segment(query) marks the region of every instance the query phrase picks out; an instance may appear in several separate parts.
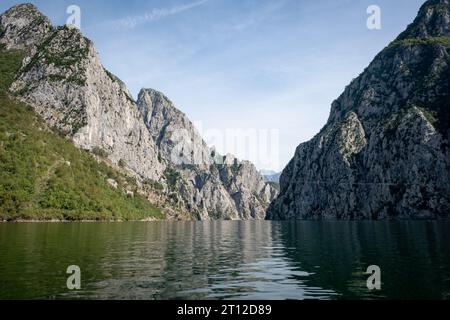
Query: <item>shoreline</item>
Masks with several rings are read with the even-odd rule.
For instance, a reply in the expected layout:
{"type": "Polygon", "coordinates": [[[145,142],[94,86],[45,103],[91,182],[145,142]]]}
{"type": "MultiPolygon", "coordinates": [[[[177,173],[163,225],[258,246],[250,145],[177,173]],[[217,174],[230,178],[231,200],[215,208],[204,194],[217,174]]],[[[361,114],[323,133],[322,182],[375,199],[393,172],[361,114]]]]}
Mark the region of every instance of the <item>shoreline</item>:
{"type": "Polygon", "coordinates": [[[258,220],[197,220],[171,219],[148,218],[139,220],[63,220],[59,219],[41,220],[32,219],[28,220],[24,219],[12,220],[0,220],[0,224],[13,224],[36,223],[116,223],[139,222],[220,222],[218,221],[227,222],[238,221],[245,222],[249,221],[252,222],[257,221],[280,222],[288,222],[292,223],[301,222],[368,222],[403,222],[407,221],[416,222],[416,221],[429,222],[450,221],[450,218],[445,217],[425,218],[400,218],[390,218],[378,220],[366,219],[354,219],[350,220],[334,219],[308,219],[300,220],[296,219],[290,220],[268,220],[264,219],[258,220]]]}
{"type": "Polygon", "coordinates": [[[11,223],[9,224],[18,223],[113,223],[136,222],[149,222],[166,221],[170,221],[166,219],[150,218],[145,218],[147,219],[137,220],[63,220],[59,219],[41,220],[32,219],[28,220],[24,219],[10,220],[11,221],[5,220],[0,220],[0,223],[11,223]]]}

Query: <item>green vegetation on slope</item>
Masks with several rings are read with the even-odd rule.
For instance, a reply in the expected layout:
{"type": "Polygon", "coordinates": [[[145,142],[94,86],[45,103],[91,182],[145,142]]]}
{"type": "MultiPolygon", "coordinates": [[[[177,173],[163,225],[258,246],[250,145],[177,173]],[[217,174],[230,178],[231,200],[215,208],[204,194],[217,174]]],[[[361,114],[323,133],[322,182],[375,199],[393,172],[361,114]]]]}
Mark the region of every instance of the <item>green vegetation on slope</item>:
{"type": "MultiPolygon", "coordinates": [[[[444,56],[450,54],[450,36],[437,36],[433,37],[402,38],[391,43],[381,52],[376,56],[377,67],[373,68],[373,75],[380,78],[387,83],[392,83],[392,75],[389,70],[396,70],[392,66],[395,61],[403,61],[403,68],[408,68],[408,73],[403,75],[407,80],[409,85],[414,86],[412,98],[407,99],[410,101],[402,101],[410,107],[415,106],[422,111],[427,119],[438,131],[445,139],[448,135],[448,130],[450,122],[450,113],[448,112],[450,85],[450,67],[445,61],[446,57],[444,56]],[[418,54],[421,59],[408,59],[409,54],[418,54]],[[391,62],[390,67],[386,67],[389,62],[391,62]],[[438,61],[443,61],[440,63],[435,63],[438,61]]],[[[401,97],[401,93],[396,89],[396,85],[392,85],[392,90],[396,90],[397,95],[401,97]]],[[[361,99],[361,96],[353,98],[357,100],[361,99]]]]}
{"type": "Polygon", "coordinates": [[[78,149],[67,140],[48,128],[30,107],[9,98],[6,92],[21,64],[22,56],[20,52],[0,49],[0,220],[34,219],[39,220],[55,219],[74,220],[137,220],[151,217],[162,218],[162,213],[144,198],[136,194],[136,182],[120,174],[103,163],[99,163],[88,153],[78,149]],[[107,179],[114,179],[118,184],[117,189],[108,184],[107,179]],[[133,196],[127,195],[125,190],[135,191],[133,196]]]}
{"type": "Polygon", "coordinates": [[[437,36],[439,37],[435,37],[413,38],[408,38],[400,40],[397,40],[391,43],[388,47],[389,49],[394,48],[396,48],[400,46],[404,46],[425,45],[441,45],[446,47],[450,47],[450,37],[448,36],[437,36]]]}

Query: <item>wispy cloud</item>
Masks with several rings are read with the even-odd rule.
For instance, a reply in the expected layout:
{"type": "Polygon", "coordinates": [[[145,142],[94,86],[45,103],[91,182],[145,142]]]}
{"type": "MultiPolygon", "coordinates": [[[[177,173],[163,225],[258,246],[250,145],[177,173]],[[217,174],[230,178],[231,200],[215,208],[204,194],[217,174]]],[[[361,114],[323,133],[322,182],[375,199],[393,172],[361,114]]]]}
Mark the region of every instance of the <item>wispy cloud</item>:
{"type": "Polygon", "coordinates": [[[150,22],[159,20],[169,16],[175,15],[192,9],[202,5],[210,0],[200,0],[185,4],[176,5],[172,7],[166,8],[154,8],[142,15],[128,17],[123,19],[117,20],[117,26],[123,28],[128,29],[132,29],[139,25],[150,22]]]}
{"type": "Polygon", "coordinates": [[[245,17],[241,18],[241,20],[231,26],[231,30],[232,29],[239,31],[252,27],[254,27],[262,23],[269,18],[273,16],[274,13],[285,5],[285,1],[277,1],[275,2],[271,2],[267,5],[263,6],[251,13],[245,17]]]}

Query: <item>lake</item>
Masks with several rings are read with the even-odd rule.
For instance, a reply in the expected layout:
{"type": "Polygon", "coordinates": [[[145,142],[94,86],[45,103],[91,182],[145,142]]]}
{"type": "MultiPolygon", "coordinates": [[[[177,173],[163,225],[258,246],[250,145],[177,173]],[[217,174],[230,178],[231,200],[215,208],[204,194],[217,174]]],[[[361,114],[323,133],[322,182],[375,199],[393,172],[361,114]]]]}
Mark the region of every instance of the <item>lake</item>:
{"type": "Polygon", "coordinates": [[[0,299],[375,299],[450,299],[450,223],[446,221],[410,221],[356,222],[341,221],[319,222],[310,221],[284,222],[257,221],[253,222],[224,221],[220,222],[140,222],[118,223],[0,223],[0,299]],[[371,265],[379,265],[381,272],[381,290],[367,290],[365,269],[371,265]],[[81,290],[67,290],[67,268],[72,264],[81,268],[81,290]]]}

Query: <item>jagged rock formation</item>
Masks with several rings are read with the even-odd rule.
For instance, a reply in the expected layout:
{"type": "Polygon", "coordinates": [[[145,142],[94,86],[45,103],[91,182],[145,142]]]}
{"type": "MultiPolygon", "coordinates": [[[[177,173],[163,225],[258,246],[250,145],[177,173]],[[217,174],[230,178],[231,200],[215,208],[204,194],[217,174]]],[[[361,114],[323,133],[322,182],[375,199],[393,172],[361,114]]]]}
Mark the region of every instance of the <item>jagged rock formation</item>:
{"type": "Polygon", "coordinates": [[[266,208],[276,194],[276,190],[264,182],[252,163],[235,161],[228,165],[222,163],[223,157],[213,154],[195,130],[191,122],[163,95],[152,90],[144,90],[140,93],[138,102],[134,101],[124,83],[104,69],[92,42],[83,36],[78,29],[66,27],[54,28],[48,19],[39,12],[32,4],[15,6],[0,16],[0,43],[8,48],[25,50],[27,54],[19,74],[10,89],[11,93],[22,101],[32,106],[39,115],[50,125],[72,140],[77,147],[88,150],[112,164],[123,168],[143,184],[150,184],[161,193],[171,207],[192,213],[194,218],[205,219],[264,219],[266,208]],[[197,161],[187,161],[194,154],[197,161]],[[180,139],[179,133],[184,133],[180,139]]]}
{"type": "Polygon", "coordinates": [[[355,218],[380,219],[388,217],[433,218],[450,214],[450,163],[449,140],[450,74],[450,0],[431,0],[424,4],[413,24],[377,56],[365,71],[347,87],[343,94],[333,103],[329,120],[321,132],[310,141],[299,146],[294,157],[282,173],[280,196],[271,204],[267,219],[307,219],[330,218],[351,219],[355,218]]]}
{"type": "Polygon", "coordinates": [[[137,103],[149,131],[157,145],[160,158],[167,159],[170,169],[174,172],[177,179],[167,179],[172,181],[172,189],[178,191],[172,195],[185,203],[189,210],[196,212],[199,218],[205,219],[209,216],[225,219],[263,219],[265,215],[265,204],[269,204],[276,195],[276,190],[270,185],[265,183],[253,164],[247,161],[239,162],[233,155],[221,156],[207,146],[191,122],[185,115],[175,108],[170,100],[161,93],[151,89],[143,89],[139,94],[137,103]]]}
{"type": "Polygon", "coordinates": [[[53,28],[49,20],[32,5],[28,4],[14,7],[1,16],[0,23],[4,32],[0,40],[7,48],[18,49],[27,49],[30,53],[24,61],[22,70],[10,90],[24,102],[34,107],[37,113],[41,115],[47,123],[73,139],[76,146],[89,150],[102,150],[116,165],[120,160],[125,161],[132,172],[141,177],[158,178],[162,173],[164,168],[157,160],[155,146],[125,85],[103,69],[96,51],[91,41],[82,36],[78,29],[65,27],[53,28]]]}
{"type": "Polygon", "coordinates": [[[6,46],[7,49],[17,49],[35,51],[37,45],[43,41],[53,29],[52,25],[48,18],[43,15],[31,4],[25,4],[12,8],[0,16],[0,43],[6,46]]]}

